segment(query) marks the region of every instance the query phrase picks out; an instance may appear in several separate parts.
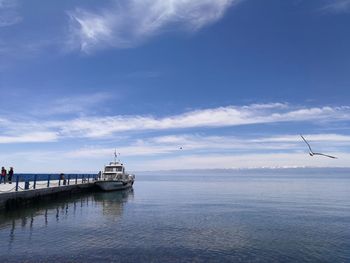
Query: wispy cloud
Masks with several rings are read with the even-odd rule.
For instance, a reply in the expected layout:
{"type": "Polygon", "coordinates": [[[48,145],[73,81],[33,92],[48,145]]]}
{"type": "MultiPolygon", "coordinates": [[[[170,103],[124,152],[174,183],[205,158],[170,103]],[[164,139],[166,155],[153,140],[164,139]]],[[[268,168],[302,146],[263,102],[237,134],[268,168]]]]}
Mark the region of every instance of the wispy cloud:
{"type": "MultiPolygon", "coordinates": [[[[305,152],[306,156],[309,150],[302,140],[298,135],[283,135],[271,137],[258,137],[248,138],[243,136],[239,137],[231,136],[208,136],[192,134],[186,134],[182,135],[173,135],[163,136],[145,139],[140,139],[133,142],[128,142],[128,145],[120,145],[117,151],[122,153],[122,156],[146,156],[185,155],[199,153],[206,155],[216,153],[234,154],[249,153],[259,153],[284,152],[286,153],[305,152]]],[[[350,146],[350,136],[335,134],[305,134],[316,148],[328,151],[339,150],[339,146],[344,147],[350,146]]],[[[111,147],[102,148],[89,146],[66,153],[69,158],[97,158],[102,157],[107,158],[115,149],[111,147]]]]}
{"type": "Polygon", "coordinates": [[[53,132],[36,132],[32,133],[28,132],[29,133],[12,136],[0,136],[0,144],[17,143],[31,143],[50,142],[55,141],[59,138],[58,137],[57,133],[53,132]]]}
{"type": "Polygon", "coordinates": [[[350,10],[350,0],[333,0],[329,1],[326,2],[328,2],[323,8],[323,10],[327,10],[335,12],[346,12],[350,10]]]}
{"type": "Polygon", "coordinates": [[[228,8],[241,0],[180,0],[146,0],[142,1],[136,0],[113,1],[114,4],[97,12],[79,8],[69,12],[71,33],[70,37],[69,44],[77,47],[84,52],[90,52],[93,50],[105,47],[126,48],[138,45],[147,39],[163,31],[168,30],[170,25],[174,25],[176,29],[191,31],[195,31],[203,27],[220,19],[228,8]]]}
{"type": "Polygon", "coordinates": [[[62,120],[47,120],[49,121],[37,120],[9,119],[0,116],[0,120],[4,125],[2,132],[8,136],[15,136],[22,134],[36,132],[54,132],[58,134],[60,138],[107,138],[118,133],[129,132],[140,132],[148,130],[161,131],[192,128],[212,128],[229,127],[247,125],[261,125],[270,123],[291,122],[312,122],[320,125],[323,123],[328,125],[329,123],[350,121],[350,107],[346,106],[338,107],[314,107],[310,108],[293,106],[287,104],[273,103],[271,104],[256,104],[244,106],[232,106],[197,110],[186,112],[182,114],[159,118],[153,116],[141,115],[127,116],[127,115],[92,117],[84,117],[62,120]]]}
{"type": "Polygon", "coordinates": [[[35,115],[44,116],[65,115],[67,114],[72,115],[85,115],[89,113],[102,103],[112,99],[117,100],[116,96],[109,93],[103,92],[97,92],[99,93],[86,94],[75,96],[64,97],[62,98],[58,98],[52,101],[47,102],[49,105],[44,112],[42,109],[36,109],[38,108],[33,109],[31,113],[35,115]]]}
{"type": "MultiPolygon", "coordinates": [[[[172,135],[141,139],[125,142],[116,149],[121,153],[121,159],[128,164],[128,169],[139,170],[198,169],[233,168],[292,167],[349,167],[350,152],[346,149],[350,144],[350,136],[337,134],[305,134],[317,149],[322,149],[339,157],[336,161],[326,158],[311,158],[308,154],[308,149],[298,135],[280,135],[272,137],[254,137],[248,138],[244,136],[237,137],[233,136],[208,136],[196,134],[184,134],[182,135],[172,135]],[[179,145],[184,146],[181,151],[179,145]],[[345,147],[338,147],[340,144],[345,147]]],[[[103,163],[110,159],[115,147],[101,147],[97,145],[70,150],[69,149],[54,151],[33,151],[3,156],[4,160],[21,159],[27,167],[32,167],[33,163],[38,165],[43,163],[50,164],[50,170],[54,168],[58,171],[66,171],[78,169],[77,163],[86,163],[82,169],[89,171],[95,171],[102,167],[103,163]],[[100,163],[101,167],[96,167],[95,163],[100,163]],[[60,166],[56,167],[58,159],[60,166]]]]}
{"type": "MultiPolygon", "coordinates": [[[[304,134],[303,136],[308,138],[308,141],[313,142],[323,142],[334,143],[339,142],[349,144],[350,142],[350,136],[346,135],[336,134],[304,134]]],[[[276,143],[283,142],[295,142],[296,140],[297,139],[301,141],[299,135],[283,135],[285,136],[271,137],[256,139],[253,140],[256,142],[278,142],[276,143]]]]}
{"type": "MultiPolygon", "coordinates": [[[[182,169],[220,169],[253,168],[270,168],[305,167],[349,167],[350,153],[336,152],[336,156],[341,156],[341,159],[334,160],[327,158],[313,158],[304,153],[270,153],[218,154],[200,154],[169,156],[165,156],[158,158],[146,158],[136,161],[129,157],[122,157],[122,161],[126,164],[127,169],[133,171],[181,170],[182,169]]],[[[111,152],[101,158],[93,157],[98,162],[95,162],[85,156],[72,158],[72,154],[62,151],[29,151],[19,153],[9,154],[0,153],[0,157],[3,163],[7,164],[7,166],[14,166],[17,172],[27,172],[42,173],[53,172],[57,173],[64,172],[96,172],[104,167],[102,166],[111,159],[111,152]],[[21,160],[20,164],[17,160],[21,160]]]]}
{"type": "Polygon", "coordinates": [[[0,27],[4,27],[13,25],[19,23],[22,19],[17,10],[18,6],[18,1],[14,0],[0,0],[0,27]]]}
{"type": "Polygon", "coordinates": [[[225,127],[256,124],[260,124],[282,122],[292,122],[309,121],[321,123],[348,120],[350,119],[350,107],[325,107],[303,108],[294,107],[282,104],[268,104],[264,105],[233,106],[191,111],[183,114],[161,118],[149,116],[120,116],[85,118],[81,118],[63,122],[53,122],[49,124],[53,127],[60,127],[61,133],[67,136],[94,137],[101,137],[108,136],[114,133],[130,131],[153,130],[161,130],[206,127],[225,127]]]}
{"type": "Polygon", "coordinates": [[[335,153],[339,156],[342,156],[342,159],[335,160],[327,158],[311,158],[303,153],[254,153],[256,154],[248,153],[246,154],[233,155],[231,154],[212,154],[206,155],[200,154],[172,157],[146,161],[142,163],[138,163],[133,166],[133,169],[143,171],[148,170],[153,171],[151,170],[194,169],[225,169],[248,168],[275,168],[298,167],[349,167],[350,153],[335,153]]]}

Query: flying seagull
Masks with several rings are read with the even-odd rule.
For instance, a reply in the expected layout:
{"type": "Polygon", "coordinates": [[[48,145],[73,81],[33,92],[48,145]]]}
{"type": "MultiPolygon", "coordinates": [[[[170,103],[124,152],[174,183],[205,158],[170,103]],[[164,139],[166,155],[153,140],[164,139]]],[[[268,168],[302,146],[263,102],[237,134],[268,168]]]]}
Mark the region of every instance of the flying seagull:
{"type": "Polygon", "coordinates": [[[319,155],[327,157],[334,159],[337,159],[337,157],[332,156],[320,153],[313,152],[311,147],[310,145],[302,135],[300,133],[300,135],[303,140],[307,145],[309,149],[309,154],[310,156],[319,155]]]}

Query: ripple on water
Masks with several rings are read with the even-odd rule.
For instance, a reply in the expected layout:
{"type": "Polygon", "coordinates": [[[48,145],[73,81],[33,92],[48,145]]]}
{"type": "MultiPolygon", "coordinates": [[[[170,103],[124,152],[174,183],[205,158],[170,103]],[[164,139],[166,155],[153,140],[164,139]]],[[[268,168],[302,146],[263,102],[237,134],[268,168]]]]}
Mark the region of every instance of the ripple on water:
{"type": "Polygon", "coordinates": [[[25,261],[30,262],[114,262],[288,262],[345,262],[350,261],[350,197],[349,192],[350,180],[332,181],[332,188],[324,188],[330,184],[317,177],[311,187],[309,178],[307,186],[304,179],[293,179],[293,185],[289,188],[290,178],[276,180],[267,178],[246,180],[231,178],[224,185],[212,181],[197,183],[193,178],[186,182],[184,178],[180,181],[167,180],[155,181],[140,180],[136,183],[134,191],[80,195],[47,202],[41,202],[30,207],[0,215],[0,246],[3,250],[1,262],[25,261]]]}

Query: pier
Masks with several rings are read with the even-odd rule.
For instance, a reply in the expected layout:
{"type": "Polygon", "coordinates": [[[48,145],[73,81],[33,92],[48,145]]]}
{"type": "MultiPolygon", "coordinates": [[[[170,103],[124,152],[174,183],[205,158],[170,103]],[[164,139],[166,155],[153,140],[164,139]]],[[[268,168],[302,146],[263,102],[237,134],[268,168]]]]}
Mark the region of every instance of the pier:
{"type": "Polygon", "coordinates": [[[14,208],[34,201],[40,199],[50,197],[55,197],[61,195],[79,193],[92,190],[95,187],[94,182],[96,178],[96,175],[90,174],[70,174],[62,176],[49,174],[50,175],[32,175],[30,179],[28,175],[18,175],[14,176],[12,183],[0,184],[0,210],[14,208]]]}

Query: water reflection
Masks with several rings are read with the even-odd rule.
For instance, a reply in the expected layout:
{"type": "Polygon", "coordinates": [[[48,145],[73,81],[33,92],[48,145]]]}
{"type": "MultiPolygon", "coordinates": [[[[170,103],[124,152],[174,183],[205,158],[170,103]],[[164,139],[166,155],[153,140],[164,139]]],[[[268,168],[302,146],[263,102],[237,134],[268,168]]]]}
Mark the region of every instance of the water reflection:
{"type": "Polygon", "coordinates": [[[88,214],[96,213],[99,218],[101,214],[105,217],[113,216],[115,218],[121,217],[126,203],[134,197],[133,190],[118,192],[100,192],[89,194],[76,195],[66,198],[61,198],[53,200],[43,200],[29,206],[20,208],[13,211],[5,211],[0,214],[0,246],[7,244],[10,251],[15,240],[17,243],[24,235],[28,237],[28,240],[41,229],[50,227],[55,229],[55,225],[62,224],[66,225],[68,222],[83,221],[81,218],[88,218],[88,214]],[[21,236],[21,238],[17,237],[15,236],[21,236]]]}
{"type": "Polygon", "coordinates": [[[335,179],[287,178],[287,179],[263,177],[259,174],[256,178],[243,178],[229,177],[218,182],[217,178],[198,181],[198,176],[181,181],[177,178],[166,180],[161,176],[156,180],[138,182],[134,199],[134,193],[99,193],[43,203],[29,209],[21,209],[5,216],[0,214],[0,246],[2,250],[0,262],[82,262],[86,263],[103,262],[350,262],[349,245],[350,212],[349,179],[335,179]]]}
{"type": "Polygon", "coordinates": [[[94,195],[94,200],[102,205],[102,211],[105,216],[116,216],[118,217],[122,215],[123,211],[124,205],[128,200],[132,200],[134,197],[134,193],[132,188],[131,190],[127,191],[116,192],[112,195],[107,193],[101,193],[94,195]]]}

